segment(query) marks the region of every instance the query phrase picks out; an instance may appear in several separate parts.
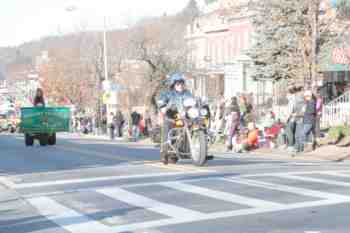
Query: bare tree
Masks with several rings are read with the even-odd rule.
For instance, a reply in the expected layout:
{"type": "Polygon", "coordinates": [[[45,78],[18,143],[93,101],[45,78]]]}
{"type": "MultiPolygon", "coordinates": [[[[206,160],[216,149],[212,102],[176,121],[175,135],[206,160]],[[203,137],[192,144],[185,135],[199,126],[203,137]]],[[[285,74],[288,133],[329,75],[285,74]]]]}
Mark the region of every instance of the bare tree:
{"type": "Polygon", "coordinates": [[[188,54],[189,54],[189,49],[186,44],[184,39],[185,27],[184,23],[179,16],[163,16],[162,18],[155,20],[144,25],[137,25],[132,31],[131,42],[133,45],[135,58],[148,64],[150,68],[149,74],[145,77],[147,87],[146,92],[146,103],[149,107],[154,102],[154,99],[161,89],[165,87],[166,83],[166,78],[169,73],[176,72],[182,72],[186,70],[188,54]]]}

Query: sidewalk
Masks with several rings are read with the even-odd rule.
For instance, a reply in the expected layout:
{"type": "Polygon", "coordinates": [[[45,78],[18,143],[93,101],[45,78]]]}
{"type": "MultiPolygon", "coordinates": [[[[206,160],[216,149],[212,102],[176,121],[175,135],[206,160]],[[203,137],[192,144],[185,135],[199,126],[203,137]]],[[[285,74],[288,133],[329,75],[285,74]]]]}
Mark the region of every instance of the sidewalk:
{"type": "MultiPolygon", "coordinates": [[[[293,157],[293,154],[285,150],[279,149],[261,148],[248,153],[256,156],[257,155],[266,158],[290,159],[303,160],[314,160],[340,162],[350,159],[350,147],[340,147],[332,145],[323,146],[318,148],[314,151],[297,154],[297,155],[293,157]]],[[[226,146],[221,144],[211,146],[211,151],[214,152],[226,153],[228,154],[231,152],[226,152],[226,146]]],[[[235,153],[232,152],[233,157],[235,153]]]]}

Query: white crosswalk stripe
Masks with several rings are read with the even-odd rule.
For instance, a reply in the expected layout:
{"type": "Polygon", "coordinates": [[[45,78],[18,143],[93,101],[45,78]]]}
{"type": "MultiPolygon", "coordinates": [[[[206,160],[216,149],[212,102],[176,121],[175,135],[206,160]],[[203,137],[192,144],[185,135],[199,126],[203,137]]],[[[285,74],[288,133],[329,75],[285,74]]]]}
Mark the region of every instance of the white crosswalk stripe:
{"type": "MultiPolygon", "coordinates": [[[[208,178],[207,180],[224,181],[256,188],[266,190],[274,190],[306,197],[316,198],[318,200],[284,204],[278,202],[278,199],[273,201],[268,201],[236,194],[231,192],[220,191],[209,188],[202,187],[196,183],[196,179],[191,179],[191,185],[188,180],[180,181],[163,182],[144,184],[126,185],[118,187],[111,187],[95,189],[94,191],[113,200],[119,201],[154,213],[160,214],[165,217],[155,220],[145,221],[126,223],[124,225],[108,226],[102,223],[59,203],[48,197],[39,197],[27,199],[35,207],[36,207],[41,214],[61,227],[71,233],[88,233],[92,232],[107,233],[138,232],[141,230],[174,225],[181,224],[232,217],[275,212],[275,211],[292,210],[313,207],[328,206],[343,203],[350,203],[350,196],[343,195],[306,188],[297,187],[289,185],[254,180],[254,176],[243,176],[239,177],[219,178],[208,178]],[[174,204],[169,204],[162,201],[158,201],[157,197],[140,195],[128,190],[132,187],[142,190],[143,188],[152,185],[157,185],[173,189],[179,192],[189,193],[212,198],[213,200],[224,201],[241,205],[240,209],[220,211],[207,213],[185,207],[181,207],[174,204]]],[[[349,187],[350,183],[308,177],[303,175],[303,173],[298,174],[290,173],[279,173],[277,174],[269,174],[265,177],[273,176],[274,178],[291,179],[298,181],[307,181],[321,183],[328,185],[339,185],[342,187],[349,187]]],[[[347,175],[335,172],[329,172],[329,174],[342,176],[347,176],[347,175]]],[[[318,172],[321,174],[328,174],[327,172],[318,172]]],[[[206,179],[202,178],[197,180],[202,181],[206,179]]],[[[308,172],[305,175],[313,174],[308,172]]],[[[165,191],[163,195],[168,195],[165,191]]],[[[121,219],[126,216],[120,216],[121,219]]]]}
{"type": "Polygon", "coordinates": [[[340,177],[346,178],[350,178],[350,174],[346,174],[332,171],[327,171],[325,172],[321,172],[319,173],[327,175],[331,176],[340,177]]]}
{"type": "Polygon", "coordinates": [[[307,196],[319,198],[331,200],[341,200],[348,201],[350,200],[350,196],[346,196],[337,194],[330,193],[307,189],[298,187],[293,187],[291,186],[272,183],[259,181],[252,180],[239,178],[222,178],[223,180],[231,182],[236,183],[257,187],[279,191],[292,193],[304,196],[307,196]]]}
{"type": "Polygon", "coordinates": [[[170,183],[165,183],[161,185],[165,186],[185,192],[188,192],[197,194],[225,201],[239,204],[258,208],[260,208],[281,207],[282,205],[278,203],[266,201],[258,199],[246,197],[229,193],[218,191],[208,189],[192,185],[179,182],[168,182],[170,183]]]}
{"type": "Polygon", "coordinates": [[[335,185],[339,186],[350,187],[350,183],[344,182],[336,181],[325,179],[316,178],[306,177],[292,175],[288,175],[286,174],[284,175],[279,175],[278,177],[282,178],[286,178],[289,179],[302,181],[311,182],[321,183],[331,185],[335,185]]]}
{"type": "Polygon", "coordinates": [[[167,216],[176,218],[180,216],[183,217],[194,218],[199,217],[204,214],[199,212],[180,207],[175,206],[160,202],[140,195],[118,188],[114,188],[112,189],[105,189],[97,190],[97,192],[118,200],[122,201],[135,206],[144,208],[148,210],[162,214],[167,216]]]}
{"type": "Polygon", "coordinates": [[[112,233],[110,228],[98,222],[88,218],[88,217],[60,204],[53,200],[47,197],[37,197],[39,198],[28,199],[28,202],[39,210],[40,213],[48,219],[52,221],[66,230],[70,232],[77,233],[89,233],[93,232],[104,233],[112,233]]]}

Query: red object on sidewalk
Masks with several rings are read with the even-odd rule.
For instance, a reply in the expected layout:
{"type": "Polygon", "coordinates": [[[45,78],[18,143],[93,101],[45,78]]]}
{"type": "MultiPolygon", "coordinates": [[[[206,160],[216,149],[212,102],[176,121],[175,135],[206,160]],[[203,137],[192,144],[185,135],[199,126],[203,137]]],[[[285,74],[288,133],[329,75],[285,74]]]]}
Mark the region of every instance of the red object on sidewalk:
{"type": "Polygon", "coordinates": [[[279,134],[282,127],[280,124],[275,124],[270,128],[265,128],[264,133],[265,133],[265,137],[273,138],[277,138],[278,134],[279,134]]]}
{"type": "Polygon", "coordinates": [[[142,117],[139,123],[139,128],[141,133],[144,134],[145,126],[145,122],[143,118],[142,117]]]}

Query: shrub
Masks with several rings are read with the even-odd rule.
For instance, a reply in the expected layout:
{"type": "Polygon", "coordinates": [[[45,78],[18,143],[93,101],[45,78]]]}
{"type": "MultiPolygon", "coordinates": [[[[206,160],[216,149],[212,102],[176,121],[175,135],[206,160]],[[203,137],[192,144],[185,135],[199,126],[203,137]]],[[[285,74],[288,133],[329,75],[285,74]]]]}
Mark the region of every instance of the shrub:
{"type": "Polygon", "coordinates": [[[350,126],[338,126],[336,127],[330,128],[328,132],[328,137],[333,145],[337,143],[344,137],[350,136],[350,126]]]}

